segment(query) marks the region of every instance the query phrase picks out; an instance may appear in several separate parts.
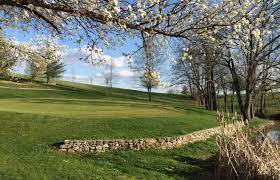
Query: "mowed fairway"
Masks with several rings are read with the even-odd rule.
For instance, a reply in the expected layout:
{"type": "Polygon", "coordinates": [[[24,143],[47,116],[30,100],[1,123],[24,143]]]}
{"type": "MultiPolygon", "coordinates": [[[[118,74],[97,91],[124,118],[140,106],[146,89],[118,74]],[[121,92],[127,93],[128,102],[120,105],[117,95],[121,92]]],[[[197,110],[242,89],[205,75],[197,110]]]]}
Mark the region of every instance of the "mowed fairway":
{"type": "Polygon", "coordinates": [[[208,141],[194,144],[177,149],[169,150],[123,151],[93,155],[67,155],[54,152],[51,148],[53,144],[61,142],[65,139],[84,139],[137,138],[171,136],[189,133],[198,130],[217,126],[214,112],[204,110],[183,96],[158,94],[153,94],[153,102],[147,102],[145,93],[135,91],[109,88],[72,83],[62,82],[56,86],[36,85],[37,90],[21,89],[21,84],[2,82],[0,84],[11,89],[0,88],[0,178],[55,179],[53,178],[93,179],[102,177],[106,179],[113,178],[133,179],[138,177],[147,179],[166,178],[184,178],[200,171],[208,164],[204,161],[216,151],[216,147],[214,141],[208,141]],[[39,90],[41,89],[55,89],[53,90],[39,90]],[[195,164],[192,159],[197,160],[195,164]]]}

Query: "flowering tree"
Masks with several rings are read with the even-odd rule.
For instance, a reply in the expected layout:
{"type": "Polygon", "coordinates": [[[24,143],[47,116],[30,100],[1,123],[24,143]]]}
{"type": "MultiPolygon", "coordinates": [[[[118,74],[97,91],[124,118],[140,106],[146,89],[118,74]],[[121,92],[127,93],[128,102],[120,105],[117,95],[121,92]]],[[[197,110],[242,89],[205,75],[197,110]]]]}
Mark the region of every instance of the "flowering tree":
{"type": "Polygon", "coordinates": [[[148,98],[150,102],[151,100],[151,96],[152,88],[154,88],[158,87],[158,86],[160,82],[160,77],[158,72],[154,71],[145,71],[143,75],[143,76],[140,77],[142,86],[146,88],[148,92],[148,98]]]}
{"type": "Polygon", "coordinates": [[[280,2],[267,0],[268,1],[245,1],[239,2],[231,1],[235,6],[240,8],[239,11],[235,11],[227,16],[234,16],[239,20],[234,23],[212,31],[212,35],[198,34],[193,34],[188,40],[183,42],[180,55],[181,59],[176,66],[178,76],[179,72],[190,80],[205,98],[209,91],[209,87],[212,87],[210,92],[214,92],[212,83],[224,84],[223,77],[218,75],[220,65],[227,67],[227,71],[231,76],[232,87],[237,94],[238,99],[239,109],[245,119],[250,120],[254,115],[254,100],[256,95],[265,88],[260,88],[270,79],[266,72],[274,72],[274,76],[269,77],[277,80],[275,73],[279,72],[279,50],[280,46],[279,41],[280,37],[279,22],[279,16],[280,2]],[[245,99],[242,98],[241,91],[245,88],[245,99]],[[218,79],[213,78],[216,72],[218,79]],[[210,78],[205,77],[209,72],[210,78]],[[203,83],[207,84],[204,88],[203,83]],[[210,83],[208,87],[207,82],[210,83]],[[207,92],[206,94],[202,92],[207,92]]]}
{"type": "Polygon", "coordinates": [[[271,57],[275,56],[280,47],[279,38],[280,40],[279,21],[279,11],[280,3],[273,1],[262,2],[256,1],[247,1],[243,8],[250,9],[250,13],[245,16],[237,23],[233,26],[225,28],[225,32],[221,32],[221,36],[223,40],[223,44],[226,49],[224,58],[225,64],[229,69],[231,73],[235,90],[237,94],[240,110],[244,118],[250,120],[254,115],[254,99],[262,76],[266,69],[272,69],[278,66],[279,68],[279,58],[277,58],[272,61],[271,57]],[[241,84],[240,79],[245,78],[245,99],[243,100],[241,96],[241,84]],[[266,64],[270,65],[263,69],[266,64]]]}
{"type": "Polygon", "coordinates": [[[160,77],[158,72],[163,59],[163,55],[162,51],[159,50],[159,46],[156,45],[161,42],[162,42],[158,37],[154,36],[152,36],[142,33],[142,44],[141,49],[138,53],[139,57],[136,57],[133,61],[129,63],[131,68],[136,71],[140,74],[140,79],[141,85],[147,89],[148,93],[148,98],[150,102],[151,100],[151,94],[152,88],[155,88],[159,86],[160,81],[160,77]]]}
{"type": "Polygon", "coordinates": [[[18,59],[16,54],[14,52],[13,48],[13,44],[5,39],[1,32],[0,33],[0,76],[5,76],[7,75],[9,70],[16,64],[18,59]]]}
{"type": "Polygon", "coordinates": [[[159,34],[172,37],[188,38],[190,32],[195,32],[201,34],[208,34],[216,28],[220,28],[232,24],[239,20],[236,15],[240,17],[247,12],[239,12],[240,7],[235,6],[238,1],[228,2],[224,1],[218,2],[203,0],[190,0],[186,1],[178,0],[173,1],[159,0],[134,0],[130,1],[122,0],[110,0],[106,1],[94,0],[48,0],[44,1],[38,0],[0,0],[1,23],[7,26],[20,26],[23,30],[31,26],[39,30],[46,29],[55,34],[66,34],[74,38],[76,42],[88,41],[93,49],[97,42],[101,41],[108,45],[111,40],[117,37],[111,35],[118,35],[119,39],[115,42],[121,42],[127,34],[132,35],[139,31],[151,34],[159,34]]]}
{"type": "Polygon", "coordinates": [[[55,63],[60,61],[61,55],[58,51],[62,47],[57,45],[56,39],[47,38],[43,36],[38,36],[33,40],[29,43],[17,46],[22,58],[24,60],[27,62],[27,67],[26,71],[29,75],[30,73],[31,80],[33,80],[37,77],[42,77],[47,71],[49,76],[51,71],[50,68],[54,68],[55,63]]]}
{"type": "Polygon", "coordinates": [[[35,78],[42,77],[46,67],[46,65],[43,60],[38,54],[34,53],[28,55],[26,70],[25,68],[25,73],[27,73],[30,77],[31,82],[35,80],[35,78]]]}

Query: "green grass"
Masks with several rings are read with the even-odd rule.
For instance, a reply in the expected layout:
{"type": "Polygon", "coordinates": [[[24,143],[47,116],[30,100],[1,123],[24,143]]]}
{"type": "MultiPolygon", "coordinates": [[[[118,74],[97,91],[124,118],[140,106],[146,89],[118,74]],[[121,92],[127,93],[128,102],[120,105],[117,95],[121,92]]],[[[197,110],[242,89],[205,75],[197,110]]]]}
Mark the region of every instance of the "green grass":
{"type": "Polygon", "coordinates": [[[189,133],[198,130],[217,126],[215,112],[205,110],[201,107],[196,105],[186,97],[175,95],[169,95],[153,93],[153,102],[147,102],[147,95],[143,92],[113,88],[113,89],[76,83],[61,82],[55,86],[36,84],[28,84],[30,88],[38,88],[45,87],[57,90],[29,90],[15,89],[24,85],[1,81],[1,86],[13,87],[10,89],[0,88],[0,179],[21,179],[91,179],[133,179],[137,178],[150,179],[186,179],[211,167],[207,159],[217,153],[217,148],[214,139],[171,150],[122,151],[93,155],[67,155],[53,152],[51,148],[53,144],[61,142],[65,139],[82,139],[137,138],[171,136],[189,133]]]}

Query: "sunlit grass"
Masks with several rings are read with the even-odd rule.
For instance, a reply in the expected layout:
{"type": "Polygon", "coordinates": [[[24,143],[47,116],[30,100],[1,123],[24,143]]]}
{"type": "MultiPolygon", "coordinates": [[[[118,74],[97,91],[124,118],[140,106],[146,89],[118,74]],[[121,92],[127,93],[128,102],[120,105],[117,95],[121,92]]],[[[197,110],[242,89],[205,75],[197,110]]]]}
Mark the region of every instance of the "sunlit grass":
{"type": "Polygon", "coordinates": [[[16,178],[35,179],[88,179],[92,178],[119,179],[139,178],[150,179],[184,179],[206,171],[210,166],[207,159],[218,151],[214,140],[197,143],[181,148],[170,150],[123,151],[94,155],[69,155],[59,154],[50,150],[53,144],[61,142],[65,139],[86,139],[137,138],[171,136],[189,133],[198,130],[217,126],[215,112],[205,110],[185,97],[176,95],[153,94],[153,102],[149,103],[146,94],[142,92],[118,89],[110,89],[103,87],[86,85],[75,83],[64,82],[54,87],[62,91],[7,89],[0,88],[0,179],[16,178]]]}

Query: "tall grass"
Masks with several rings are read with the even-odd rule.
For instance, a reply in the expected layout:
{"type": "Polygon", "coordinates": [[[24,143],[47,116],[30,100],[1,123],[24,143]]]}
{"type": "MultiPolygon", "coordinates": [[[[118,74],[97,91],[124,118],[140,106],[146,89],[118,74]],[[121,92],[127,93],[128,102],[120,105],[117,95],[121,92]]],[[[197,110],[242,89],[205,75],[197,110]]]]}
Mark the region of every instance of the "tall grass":
{"type": "MultiPolygon", "coordinates": [[[[280,145],[272,142],[266,137],[261,143],[257,143],[253,141],[250,135],[248,130],[243,128],[248,128],[243,121],[236,121],[230,129],[226,128],[222,124],[223,131],[217,138],[217,142],[219,149],[219,159],[218,168],[219,174],[221,174],[228,179],[280,179],[280,145]]],[[[220,123],[223,124],[223,116],[218,112],[218,119],[220,123]]],[[[234,119],[238,119],[235,116],[234,119]]]]}

